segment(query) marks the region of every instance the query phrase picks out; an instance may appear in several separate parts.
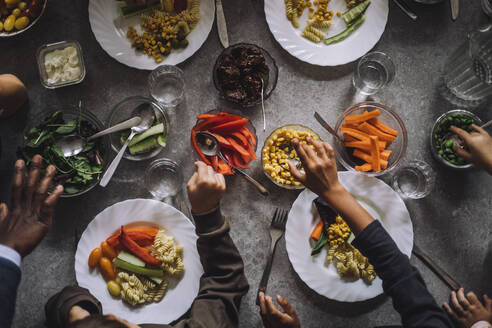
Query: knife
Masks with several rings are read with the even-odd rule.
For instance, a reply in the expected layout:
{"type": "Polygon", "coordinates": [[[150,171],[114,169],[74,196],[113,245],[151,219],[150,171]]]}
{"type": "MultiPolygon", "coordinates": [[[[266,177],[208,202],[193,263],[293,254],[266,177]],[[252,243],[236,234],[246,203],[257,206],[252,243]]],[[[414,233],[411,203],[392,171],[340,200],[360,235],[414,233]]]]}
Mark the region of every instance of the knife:
{"type": "Polygon", "coordinates": [[[334,136],[343,144],[343,140],[341,138],[331,126],[322,118],[318,112],[315,112],[314,115],[315,119],[331,134],[334,136]]]}
{"type": "Polygon", "coordinates": [[[417,16],[410,8],[406,3],[400,0],[393,0],[396,5],[410,18],[414,21],[416,21],[418,17],[417,16]]]}
{"type": "Polygon", "coordinates": [[[448,274],[436,264],[426,255],[422,251],[418,246],[414,244],[412,252],[438,276],[441,280],[449,286],[452,290],[456,291],[462,286],[457,282],[448,274]]]}
{"type": "Polygon", "coordinates": [[[452,15],[452,19],[454,22],[457,18],[459,14],[459,0],[450,0],[451,10],[452,15]]]}
{"type": "Polygon", "coordinates": [[[223,10],[222,1],[220,0],[216,0],[216,14],[218,33],[220,41],[223,47],[225,48],[229,47],[229,43],[227,29],[226,22],[223,10]]]}

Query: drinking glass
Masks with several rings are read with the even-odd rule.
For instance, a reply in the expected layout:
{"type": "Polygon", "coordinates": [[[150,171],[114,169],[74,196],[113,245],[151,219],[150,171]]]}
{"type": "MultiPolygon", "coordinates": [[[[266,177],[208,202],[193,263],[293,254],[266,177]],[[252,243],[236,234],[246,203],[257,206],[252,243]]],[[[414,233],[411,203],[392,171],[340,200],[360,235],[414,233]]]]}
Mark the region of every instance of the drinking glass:
{"type": "Polygon", "coordinates": [[[441,93],[451,103],[461,107],[474,107],[479,105],[485,101],[487,97],[492,96],[492,24],[489,25],[469,34],[467,40],[451,55],[444,68],[444,74],[443,79],[444,83],[444,87],[441,93]]]}
{"type": "Polygon", "coordinates": [[[163,200],[167,198],[174,197],[180,192],[183,178],[179,165],[171,159],[162,158],[154,161],[147,167],[145,174],[145,185],[148,191],[158,200],[163,200]]]}
{"type": "Polygon", "coordinates": [[[391,184],[394,190],[396,191],[404,198],[418,199],[426,197],[434,189],[436,177],[435,172],[426,162],[416,160],[412,160],[398,170],[391,178],[391,184]]]}
{"type": "Polygon", "coordinates": [[[482,0],[482,7],[484,11],[488,16],[492,18],[492,0],[482,0]]]}
{"type": "Polygon", "coordinates": [[[159,103],[167,107],[175,107],[183,100],[184,94],[184,88],[185,86],[183,76],[183,71],[177,67],[172,65],[162,65],[153,70],[148,77],[148,85],[151,96],[159,103]]]}
{"type": "Polygon", "coordinates": [[[362,57],[357,65],[356,69],[353,76],[352,83],[359,93],[366,95],[372,95],[378,92],[382,88],[389,84],[393,79],[395,75],[395,67],[393,61],[387,54],[380,52],[371,52],[362,57]]]}

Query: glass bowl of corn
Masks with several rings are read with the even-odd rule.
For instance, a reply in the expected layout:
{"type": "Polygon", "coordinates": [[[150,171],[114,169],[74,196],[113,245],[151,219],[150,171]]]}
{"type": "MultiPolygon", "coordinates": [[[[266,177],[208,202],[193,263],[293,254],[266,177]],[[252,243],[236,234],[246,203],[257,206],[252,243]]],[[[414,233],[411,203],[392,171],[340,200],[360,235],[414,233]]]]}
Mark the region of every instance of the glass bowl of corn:
{"type": "Polygon", "coordinates": [[[278,128],[271,133],[267,138],[263,146],[261,155],[263,171],[268,178],[276,185],[283,188],[292,190],[305,189],[304,185],[293,177],[290,172],[288,162],[292,162],[296,166],[300,167],[300,160],[291,142],[295,137],[302,143],[307,143],[306,139],[310,137],[316,140],[321,140],[318,134],[311,129],[302,125],[290,124],[278,128]]]}

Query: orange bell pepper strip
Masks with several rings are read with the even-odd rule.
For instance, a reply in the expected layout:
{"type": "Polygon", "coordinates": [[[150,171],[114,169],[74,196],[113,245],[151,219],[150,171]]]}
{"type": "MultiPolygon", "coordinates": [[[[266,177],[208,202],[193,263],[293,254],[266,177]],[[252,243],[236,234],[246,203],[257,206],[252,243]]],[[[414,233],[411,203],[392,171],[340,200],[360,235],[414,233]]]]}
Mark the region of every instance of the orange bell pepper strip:
{"type": "MultiPolygon", "coordinates": [[[[131,232],[129,228],[127,228],[127,232],[128,236],[136,242],[139,246],[144,247],[152,245],[154,241],[155,235],[152,235],[148,233],[139,231],[132,231],[131,232]]],[[[106,239],[106,242],[112,247],[116,250],[121,250],[123,247],[119,241],[120,233],[113,235],[106,239]]]]}
{"type": "Polygon", "coordinates": [[[363,172],[367,172],[372,170],[372,165],[370,163],[366,163],[364,164],[359,166],[355,166],[354,168],[356,171],[363,172]]]}
{"type": "Polygon", "coordinates": [[[380,154],[380,150],[378,142],[379,140],[377,136],[372,136],[370,137],[371,149],[371,154],[372,160],[371,164],[374,172],[381,172],[381,166],[380,159],[381,161],[380,154]]]}
{"type": "Polygon", "coordinates": [[[215,156],[211,157],[211,165],[214,170],[219,173],[220,173],[219,171],[218,156],[215,156]]]}
{"type": "MultiPolygon", "coordinates": [[[[354,149],[353,154],[353,156],[361,159],[368,163],[372,163],[372,159],[371,155],[364,152],[358,149],[354,149]]],[[[388,161],[381,159],[380,160],[380,166],[382,169],[386,169],[388,165],[388,161]]]]}
{"type": "Polygon", "coordinates": [[[204,163],[208,165],[212,165],[211,164],[210,162],[200,150],[198,147],[196,140],[196,133],[195,129],[192,129],[191,134],[191,142],[194,149],[204,163]]]}
{"type": "Polygon", "coordinates": [[[226,162],[219,158],[218,161],[218,173],[225,175],[230,175],[234,174],[233,170],[232,169],[226,162]]]}
{"type": "Polygon", "coordinates": [[[231,136],[235,137],[244,147],[249,147],[249,142],[245,136],[242,133],[238,132],[235,132],[231,133],[231,136]]]}
{"type": "Polygon", "coordinates": [[[396,137],[397,135],[398,137],[398,131],[394,129],[391,128],[382,122],[375,118],[368,120],[368,124],[369,123],[375,127],[388,134],[390,134],[396,137]]]}
{"type": "Polygon", "coordinates": [[[380,113],[379,109],[376,109],[370,112],[366,111],[361,114],[357,115],[353,115],[347,116],[345,118],[345,122],[348,124],[356,124],[364,122],[368,120],[376,117],[380,115],[380,113]]]}
{"type": "Polygon", "coordinates": [[[339,130],[343,133],[351,136],[361,141],[364,141],[369,142],[369,136],[371,135],[366,134],[366,133],[359,130],[348,128],[343,128],[343,127],[339,130]]]}
{"type": "Polygon", "coordinates": [[[321,219],[314,228],[310,236],[310,238],[315,240],[318,241],[322,233],[323,229],[323,222],[321,219]]]}
{"type": "Polygon", "coordinates": [[[139,258],[147,264],[151,266],[159,266],[161,263],[161,261],[151,256],[148,249],[141,247],[133,240],[129,236],[125,231],[125,227],[122,225],[121,230],[120,241],[124,247],[134,255],[139,258]]]}
{"type": "Polygon", "coordinates": [[[242,158],[239,154],[235,152],[232,157],[233,158],[233,162],[232,163],[237,167],[241,168],[246,169],[250,168],[250,166],[246,164],[243,164],[243,162],[242,158]]]}
{"type": "Polygon", "coordinates": [[[254,147],[256,147],[257,143],[256,137],[254,135],[246,126],[244,126],[238,131],[241,132],[244,136],[248,137],[247,138],[253,146],[254,147]]]}
{"type": "Polygon", "coordinates": [[[212,135],[214,135],[218,141],[221,147],[231,148],[232,147],[228,140],[220,135],[216,133],[212,135]]]}
{"type": "Polygon", "coordinates": [[[227,139],[232,146],[234,151],[238,152],[241,155],[243,159],[247,158],[248,159],[243,161],[245,162],[249,162],[250,155],[249,151],[239,144],[235,139],[231,137],[227,137],[227,139]]]}
{"type": "Polygon", "coordinates": [[[209,113],[204,113],[199,115],[198,114],[197,119],[208,119],[213,118],[218,116],[217,114],[209,113]]]}
{"type": "Polygon", "coordinates": [[[215,126],[210,129],[213,132],[221,133],[225,133],[234,132],[238,130],[247,123],[250,121],[246,118],[242,118],[237,120],[231,121],[218,125],[215,126]]]}
{"type": "Polygon", "coordinates": [[[397,137],[386,133],[385,133],[372,125],[366,122],[365,122],[361,124],[360,123],[359,130],[373,136],[376,136],[381,140],[385,141],[389,143],[393,142],[396,138],[397,137]]]}

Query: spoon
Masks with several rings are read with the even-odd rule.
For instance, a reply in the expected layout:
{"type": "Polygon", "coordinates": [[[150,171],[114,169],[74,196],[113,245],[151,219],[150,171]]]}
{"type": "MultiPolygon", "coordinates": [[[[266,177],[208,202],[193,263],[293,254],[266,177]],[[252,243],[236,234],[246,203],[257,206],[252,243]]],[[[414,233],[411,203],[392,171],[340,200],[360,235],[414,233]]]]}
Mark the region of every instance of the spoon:
{"type": "Polygon", "coordinates": [[[266,188],[257,181],[243,171],[237,168],[230,163],[223,155],[220,149],[219,142],[213,134],[206,132],[197,132],[196,136],[196,140],[199,148],[202,153],[207,156],[217,156],[221,159],[231,167],[234,173],[238,173],[255,186],[259,190],[262,195],[266,196],[270,195],[266,188]]]}
{"type": "Polygon", "coordinates": [[[336,132],[321,116],[318,112],[315,112],[314,115],[315,119],[331,134],[339,140],[339,142],[343,144],[343,140],[341,138],[336,132]]]}
{"type": "Polygon", "coordinates": [[[145,103],[140,105],[132,111],[132,116],[137,116],[141,118],[140,124],[131,127],[131,132],[129,136],[124,144],[104,174],[100,182],[100,186],[104,187],[108,184],[120,162],[128,145],[135,135],[139,134],[150,128],[153,123],[154,119],[154,112],[152,108],[148,103],[145,103]]]}
{"type": "Polygon", "coordinates": [[[127,129],[139,124],[142,118],[138,117],[133,117],[133,118],[106,129],[95,134],[87,138],[77,135],[69,135],[64,137],[56,142],[56,145],[60,148],[65,158],[69,157],[74,156],[82,152],[87,143],[92,140],[105,135],[127,129]]]}
{"type": "Polygon", "coordinates": [[[264,82],[262,77],[261,79],[261,102],[262,106],[263,124],[263,131],[266,131],[266,118],[264,104],[264,82]]]}

